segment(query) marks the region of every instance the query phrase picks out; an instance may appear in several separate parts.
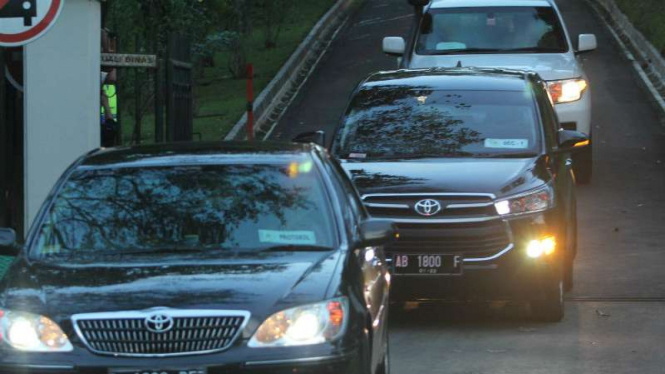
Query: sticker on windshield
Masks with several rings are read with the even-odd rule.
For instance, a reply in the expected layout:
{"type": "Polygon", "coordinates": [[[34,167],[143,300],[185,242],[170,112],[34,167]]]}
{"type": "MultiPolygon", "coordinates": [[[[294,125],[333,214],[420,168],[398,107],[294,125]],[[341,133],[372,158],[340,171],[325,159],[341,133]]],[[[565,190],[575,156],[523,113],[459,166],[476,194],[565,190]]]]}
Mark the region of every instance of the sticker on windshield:
{"type": "Polygon", "coordinates": [[[312,231],[288,231],[266,230],[259,230],[259,239],[261,243],[283,244],[292,245],[316,245],[316,234],[312,231]]]}
{"type": "Polygon", "coordinates": [[[367,155],[366,153],[350,153],[349,156],[349,158],[356,159],[364,159],[368,156],[367,155]]]}
{"type": "Polygon", "coordinates": [[[484,146],[487,148],[515,149],[527,149],[529,146],[529,141],[526,139],[496,139],[486,138],[484,146]]]}

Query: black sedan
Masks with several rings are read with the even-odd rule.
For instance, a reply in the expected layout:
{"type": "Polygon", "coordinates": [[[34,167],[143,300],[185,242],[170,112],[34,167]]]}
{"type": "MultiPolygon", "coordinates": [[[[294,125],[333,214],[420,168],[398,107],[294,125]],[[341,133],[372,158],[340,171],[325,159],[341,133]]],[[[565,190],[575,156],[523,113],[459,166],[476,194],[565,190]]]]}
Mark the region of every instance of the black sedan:
{"type": "Polygon", "coordinates": [[[382,246],[396,237],[392,222],[370,219],[352,185],[338,165],[320,147],[288,144],[239,144],[229,143],[150,146],[96,151],[78,160],[60,179],[27,236],[26,243],[19,250],[12,230],[0,229],[0,245],[4,254],[19,254],[0,286],[0,373],[166,374],[277,373],[388,373],[387,301],[390,281],[382,246]]]}
{"type": "Polygon", "coordinates": [[[504,70],[458,68],[454,69],[409,70],[377,73],[365,80],[356,91],[333,143],[332,150],[352,177],[371,215],[394,220],[400,231],[400,239],[388,249],[395,278],[392,300],[417,301],[449,300],[464,301],[520,300],[530,302],[532,311],[541,320],[559,321],[564,315],[563,292],[571,287],[577,235],[575,187],[571,153],[588,145],[588,139],[581,133],[562,130],[543,81],[536,74],[504,70]]]}

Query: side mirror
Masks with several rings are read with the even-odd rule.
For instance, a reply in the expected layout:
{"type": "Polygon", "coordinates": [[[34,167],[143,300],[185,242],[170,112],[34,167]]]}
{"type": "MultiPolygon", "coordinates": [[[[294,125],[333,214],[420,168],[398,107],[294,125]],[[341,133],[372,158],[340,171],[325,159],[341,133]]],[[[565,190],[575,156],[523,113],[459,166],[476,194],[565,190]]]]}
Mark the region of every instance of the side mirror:
{"type": "Polygon", "coordinates": [[[359,245],[363,247],[369,247],[385,245],[394,241],[397,237],[397,229],[393,222],[388,220],[373,219],[369,219],[361,223],[360,228],[360,234],[361,236],[359,245]]]}
{"type": "Polygon", "coordinates": [[[566,130],[560,130],[558,134],[558,142],[559,150],[563,152],[576,151],[585,149],[591,143],[588,137],[582,133],[576,131],[566,130]]]}
{"type": "Polygon", "coordinates": [[[16,234],[13,229],[5,228],[0,228],[0,255],[9,256],[17,256],[20,250],[16,243],[16,234]]]}
{"type": "Polygon", "coordinates": [[[580,34],[578,38],[578,43],[577,54],[592,51],[597,49],[597,40],[595,34],[580,34]]]}
{"type": "Polygon", "coordinates": [[[389,55],[398,57],[402,57],[406,50],[406,43],[404,38],[400,37],[387,37],[383,39],[383,52],[389,55]]]}
{"type": "Polygon", "coordinates": [[[301,133],[291,140],[295,143],[313,143],[323,147],[325,147],[326,141],[326,136],[324,131],[317,131],[311,132],[301,133]]]}
{"type": "Polygon", "coordinates": [[[413,6],[416,7],[423,7],[429,4],[430,0],[408,0],[408,3],[413,6]]]}

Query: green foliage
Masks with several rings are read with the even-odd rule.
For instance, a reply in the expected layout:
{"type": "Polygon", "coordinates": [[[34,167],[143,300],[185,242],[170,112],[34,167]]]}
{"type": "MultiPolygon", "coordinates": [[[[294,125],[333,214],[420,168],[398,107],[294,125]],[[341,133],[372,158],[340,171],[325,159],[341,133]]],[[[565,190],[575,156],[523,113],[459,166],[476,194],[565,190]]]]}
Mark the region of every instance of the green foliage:
{"type": "Polygon", "coordinates": [[[617,4],[633,23],[654,45],[665,57],[665,1],[661,0],[616,0],[617,4]]]}

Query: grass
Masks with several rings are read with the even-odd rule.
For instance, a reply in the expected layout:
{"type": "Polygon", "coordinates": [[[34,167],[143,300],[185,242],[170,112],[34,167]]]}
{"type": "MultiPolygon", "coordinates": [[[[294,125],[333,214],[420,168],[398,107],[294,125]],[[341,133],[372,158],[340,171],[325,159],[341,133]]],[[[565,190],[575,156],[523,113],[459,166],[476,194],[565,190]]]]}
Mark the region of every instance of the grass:
{"type": "MultiPolygon", "coordinates": [[[[244,113],[246,109],[246,81],[241,79],[231,79],[228,67],[229,53],[218,53],[215,57],[215,67],[205,69],[203,76],[197,79],[195,91],[195,104],[197,108],[194,123],[194,133],[199,133],[202,140],[222,140],[244,113]]],[[[317,22],[334,4],[336,0],[310,0],[296,2],[296,7],[290,11],[275,48],[269,49],[264,48],[264,30],[257,26],[247,40],[248,62],[253,63],[255,73],[254,84],[255,98],[266,87],[317,22]]],[[[142,142],[152,142],[154,138],[154,115],[147,115],[142,122],[142,142]]],[[[123,139],[126,144],[131,140],[134,124],[133,115],[127,114],[123,119],[123,139]]],[[[194,135],[194,139],[198,140],[199,136],[194,135]]]]}
{"type": "Polygon", "coordinates": [[[661,0],[615,0],[617,4],[624,13],[632,22],[651,42],[662,55],[665,56],[665,1],[661,0]]]}

